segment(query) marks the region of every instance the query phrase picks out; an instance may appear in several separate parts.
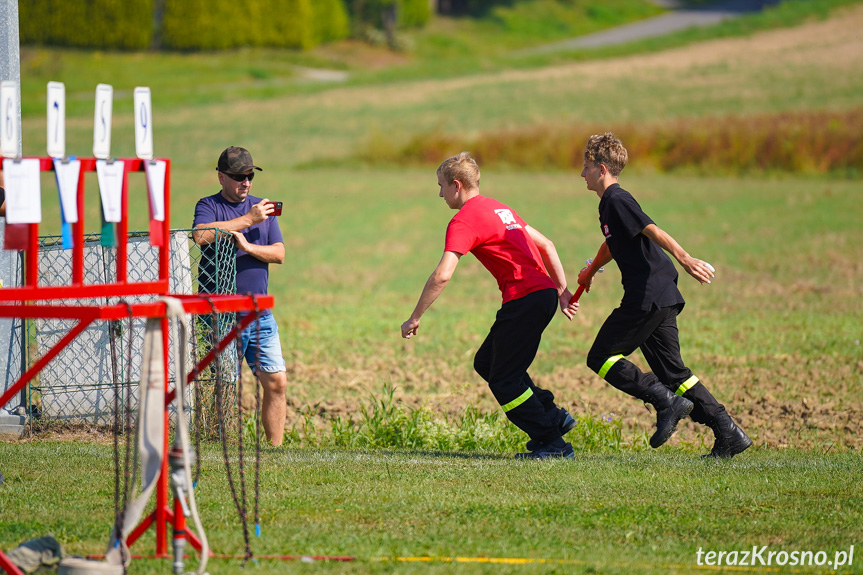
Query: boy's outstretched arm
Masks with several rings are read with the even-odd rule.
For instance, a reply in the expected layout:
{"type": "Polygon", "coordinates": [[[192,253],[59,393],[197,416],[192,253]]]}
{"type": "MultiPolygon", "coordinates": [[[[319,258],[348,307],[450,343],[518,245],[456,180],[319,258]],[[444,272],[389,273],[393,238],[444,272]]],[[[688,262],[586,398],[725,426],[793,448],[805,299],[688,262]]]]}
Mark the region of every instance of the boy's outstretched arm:
{"type": "Polygon", "coordinates": [[[612,261],[613,258],[606,242],[603,242],[599,248],[596,255],[591,263],[580,271],[578,277],[578,284],[586,286],[586,291],[589,292],[592,284],[593,278],[598,271],[605,265],[612,261]]]}
{"type": "Polygon", "coordinates": [[[674,238],[654,224],[649,224],[641,233],[673,256],[687,273],[702,284],[710,284],[710,279],[714,277],[713,268],[708,264],[702,260],[690,256],[678,243],[674,238]]]}
{"type": "Polygon", "coordinates": [[[408,320],[401,325],[401,333],[403,338],[409,339],[416,334],[422,316],[442,292],[451,278],[458,264],[461,254],[451,251],[445,251],[439,263],[427,281],[413,312],[408,320]]]}
{"type": "Polygon", "coordinates": [[[566,317],[571,320],[578,310],[578,302],[569,303],[573,295],[567,287],[567,282],[564,270],[557,251],[552,241],[547,238],[537,230],[528,225],[525,229],[538,248],[545,263],[550,277],[557,287],[558,294],[561,310],[566,317]]]}

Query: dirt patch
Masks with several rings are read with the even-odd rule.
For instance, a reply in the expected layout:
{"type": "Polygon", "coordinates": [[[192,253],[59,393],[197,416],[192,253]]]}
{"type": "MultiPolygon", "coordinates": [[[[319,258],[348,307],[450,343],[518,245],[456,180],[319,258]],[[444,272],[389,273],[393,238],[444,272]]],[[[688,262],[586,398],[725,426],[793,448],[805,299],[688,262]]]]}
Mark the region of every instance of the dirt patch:
{"type": "MultiPolygon", "coordinates": [[[[857,391],[863,368],[863,362],[838,370],[832,365],[810,365],[801,358],[790,356],[781,358],[716,358],[715,368],[698,376],[759,445],[771,448],[829,449],[863,449],[863,404],[857,391]],[[830,385],[818,384],[830,380],[830,385]]],[[[315,414],[322,429],[334,417],[359,417],[361,406],[370,407],[372,402],[383,397],[384,382],[395,385],[394,399],[414,408],[423,406],[450,417],[460,415],[468,405],[487,411],[499,410],[485,384],[468,366],[451,367],[411,360],[411,373],[386,361],[390,377],[384,377],[380,368],[370,366],[350,369],[321,365],[293,364],[289,372],[288,427],[302,422],[308,414],[315,414]]],[[[652,433],[655,415],[651,408],[611,387],[584,366],[561,367],[548,374],[534,375],[535,384],[554,392],[560,404],[577,414],[613,418],[622,422],[627,442],[652,433]]],[[[671,442],[711,446],[713,439],[712,431],[688,420],[671,442]]]]}
{"type": "Polygon", "coordinates": [[[346,63],[352,67],[357,67],[367,69],[377,69],[401,65],[408,62],[409,58],[406,54],[394,51],[385,46],[373,46],[365,42],[354,40],[346,40],[341,42],[321,46],[315,49],[315,54],[324,58],[346,63]]]}
{"type": "MultiPolygon", "coordinates": [[[[4,435],[3,440],[12,442],[36,440],[49,440],[69,442],[93,442],[104,445],[113,444],[113,436],[111,428],[78,422],[41,421],[37,420],[29,427],[25,428],[25,432],[21,436],[11,435],[4,435]]],[[[125,437],[120,438],[121,445],[125,445],[125,437]]]]}
{"type": "MultiPolygon", "coordinates": [[[[863,403],[858,392],[863,362],[837,370],[829,365],[809,364],[800,358],[790,356],[779,358],[717,358],[710,373],[697,374],[759,446],[770,448],[789,448],[819,450],[863,449],[863,403]],[[816,384],[829,379],[831,386],[816,384]]],[[[342,368],[324,364],[295,363],[289,366],[288,418],[286,427],[302,427],[308,420],[319,430],[327,429],[334,418],[359,420],[363,408],[370,411],[373,403],[386,399],[385,385],[394,386],[393,399],[410,408],[427,408],[452,420],[470,406],[489,412],[499,409],[486,386],[468,365],[455,367],[434,363],[419,366],[412,360],[410,373],[388,361],[362,367],[342,368]]],[[[577,415],[611,418],[622,423],[625,443],[635,443],[651,434],[655,420],[652,408],[614,389],[583,366],[559,367],[552,372],[533,376],[536,384],[555,393],[558,403],[577,415]]],[[[112,442],[110,429],[91,424],[55,423],[36,426],[22,438],[4,436],[9,441],[43,440],[112,442]]],[[[669,443],[711,447],[713,440],[712,431],[687,419],[669,443]]],[[[244,377],[244,404],[248,410],[254,409],[253,381],[249,372],[244,377]]],[[[361,358],[355,365],[368,364],[368,358],[361,358]]]]}

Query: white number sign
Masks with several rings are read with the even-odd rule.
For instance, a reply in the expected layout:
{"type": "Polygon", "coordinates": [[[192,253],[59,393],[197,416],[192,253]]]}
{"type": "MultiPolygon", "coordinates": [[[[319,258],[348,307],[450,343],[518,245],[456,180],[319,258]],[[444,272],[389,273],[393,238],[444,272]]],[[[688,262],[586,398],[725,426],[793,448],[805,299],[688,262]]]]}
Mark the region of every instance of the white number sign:
{"type": "Polygon", "coordinates": [[[59,82],[49,82],[47,86],[47,154],[53,158],[63,158],[65,155],[65,87],[63,83],[59,82]]]}
{"type": "Polygon", "coordinates": [[[151,98],[150,89],[147,87],[136,87],[134,93],[136,156],[140,159],[153,159],[153,136],[152,119],[151,98]]]}
{"type": "Polygon", "coordinates": [[[112,116],[112,111],[113,89],[111,85],[105,84],[98,84],[96,89],[95,104],[93,148],[93,155],[98,159],[110,159],[112,116]]]}
{"type": "Polygon", "coordinates": [[[20,129],[18,111],[18,87],[16,82],[10,81],[3,81],[0,85],[0,152],[4,158],[14,158],[19,156],[19,139],[20,129]]]}

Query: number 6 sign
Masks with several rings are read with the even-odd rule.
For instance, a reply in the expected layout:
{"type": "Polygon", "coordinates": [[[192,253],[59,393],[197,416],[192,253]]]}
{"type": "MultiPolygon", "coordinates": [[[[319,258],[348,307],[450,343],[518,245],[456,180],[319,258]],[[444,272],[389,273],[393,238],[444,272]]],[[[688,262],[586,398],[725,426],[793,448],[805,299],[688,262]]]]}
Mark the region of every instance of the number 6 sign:
{"type": "Polygon", "coordinates": [[[20,131],[18,111],[18,87],[16,82],[10,81],[3,81],[0,85],[0,139],[2,156],[8,158],[15,158],[19,156],[19,147],[20,131]]]}

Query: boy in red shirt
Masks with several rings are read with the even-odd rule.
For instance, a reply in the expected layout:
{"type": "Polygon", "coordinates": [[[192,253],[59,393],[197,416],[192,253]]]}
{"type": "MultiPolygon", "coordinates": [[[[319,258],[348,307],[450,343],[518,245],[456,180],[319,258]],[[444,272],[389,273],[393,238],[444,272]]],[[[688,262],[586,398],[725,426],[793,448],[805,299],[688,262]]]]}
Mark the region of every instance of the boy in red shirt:
{"type": "Polygon", "coordinates": [[[461,256],[471,251],[497,280],[503,299],[503,304],[487,337],[475,355],[474,368],[485,381],[511,422],[529,435],[528,453],[518,453],[515,458],[574,457],[573,447],[561,437],[576,426],[576,422],[566,410],[555,405],[553,394],[536,386],[526,372],[535,357],[543,331],[554,316],[557,304],[570,321],[579,308],[577,303],[570,304],[571,294],[567,287],[563,268],[553,243],[536,230],[527,225],[511,208],[479,193],[480,172],[476,163],[466,151],[444,161],[437,171],[440,194],[451,209],[460,210],[448,225],[443,257],[427,281],[413,313],[401,326],[402,337],[409,339],[416,334],[423,314],[439,296],[452,276],[461,256]]]}

